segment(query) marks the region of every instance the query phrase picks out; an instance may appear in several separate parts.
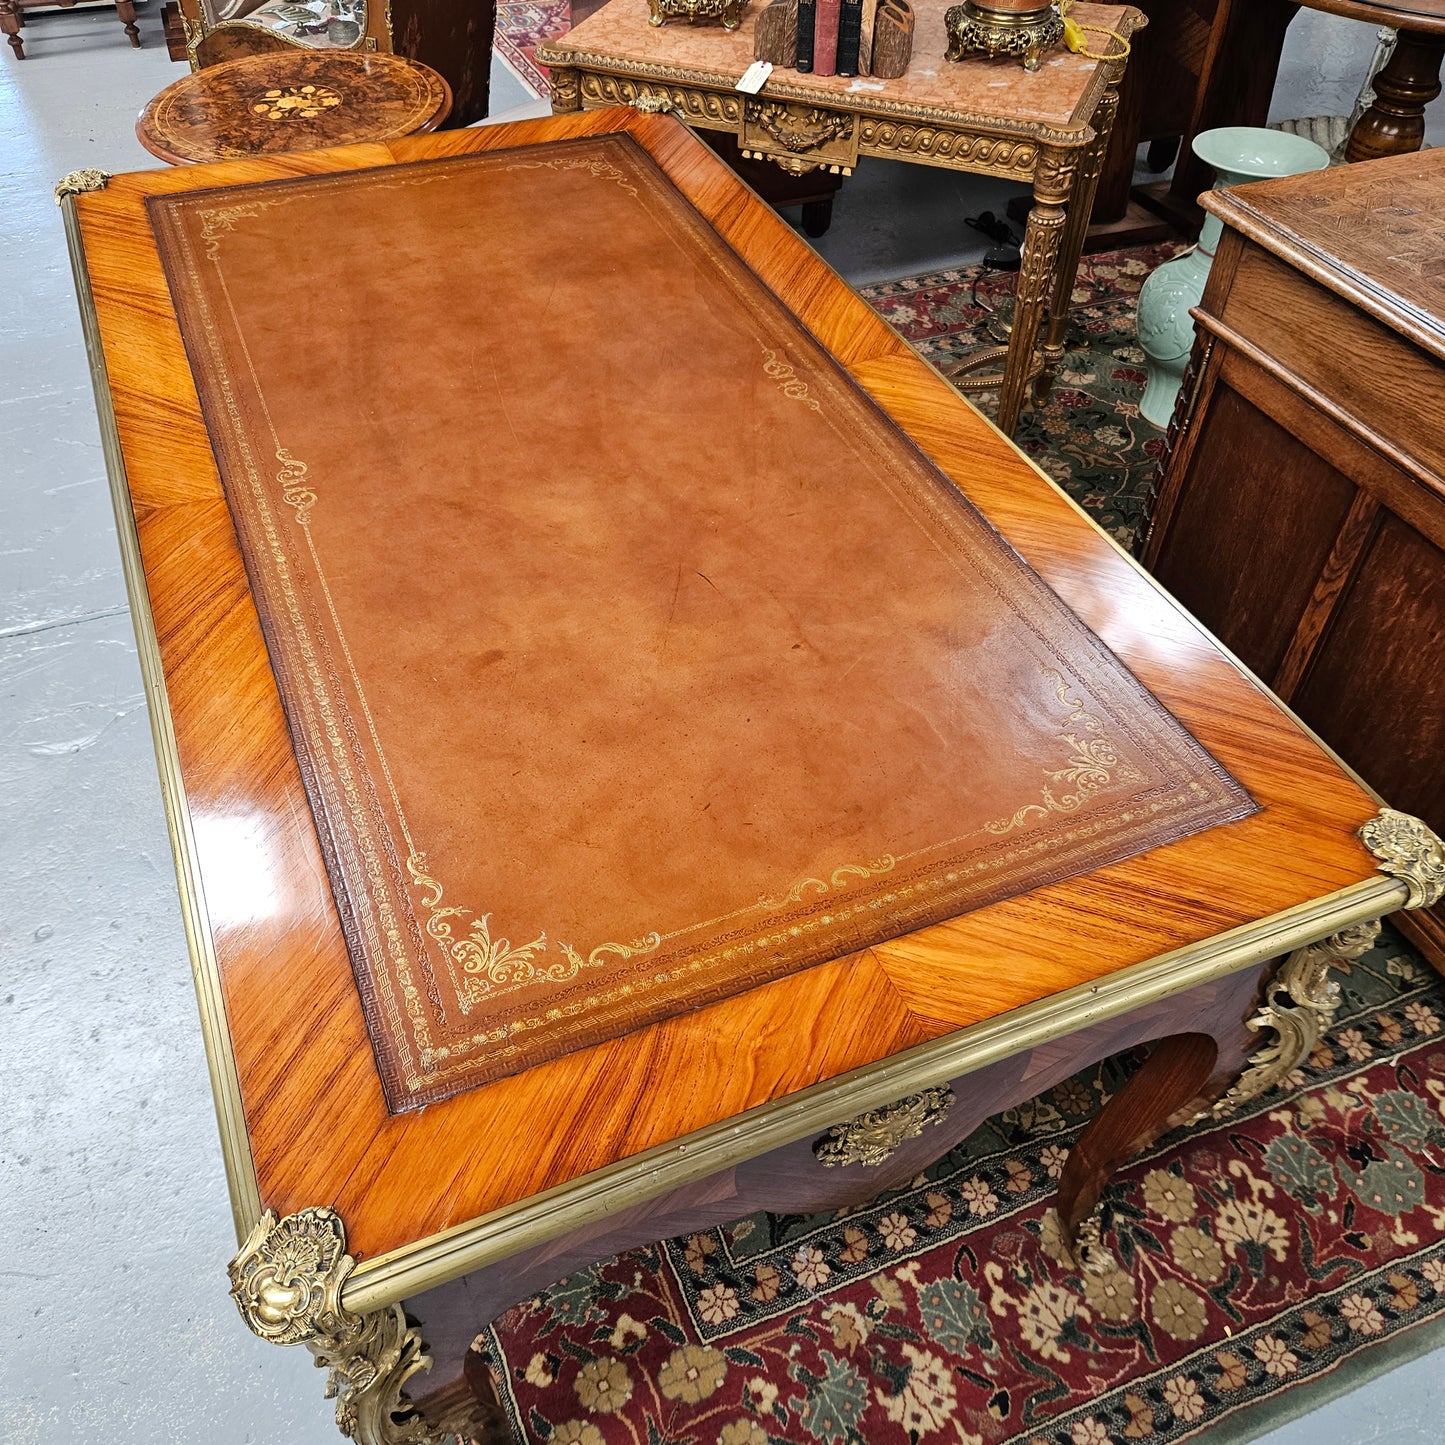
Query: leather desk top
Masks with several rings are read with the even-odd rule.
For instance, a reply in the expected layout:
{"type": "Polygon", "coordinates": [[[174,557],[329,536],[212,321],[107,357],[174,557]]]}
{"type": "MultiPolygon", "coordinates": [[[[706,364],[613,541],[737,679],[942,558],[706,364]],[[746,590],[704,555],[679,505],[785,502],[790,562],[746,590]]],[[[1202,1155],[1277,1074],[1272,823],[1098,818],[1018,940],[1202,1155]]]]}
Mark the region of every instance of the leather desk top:
{"type": "MultiPolygon", "coordinates": [[[[1069,143],[1084,144],[1101,88],[1098,61],[1060,49],[1049,53],[1038,72],[1026,72],[1017,58],[975,56],[959,62],[944,61],[948,41],[943,15],[955,0],[913,0],[915,23],[913,56],[906,74],[893,80],[808,74],[777,68],[758,99],[797,92],[845,109],[882,112],[901,107],[972,117],[1000,128],[1048,128],[1077,134],[1069,143]]],[[[657,28],[649,25],[647,5],[638,0],[612,0],[573,29],[543,44],[536,57],[543,65],[574,64],[658,74],[713,75],[723,88],[731,87],[754,60],[753,26],[763,4],[755,0],[746,7],[740,29],[729,33],[717,25],[689,25],[675,21],[657,28]]],[[[1140,21],[1129,6],[1079,3],[1071,13],[1082,25],[1127,30],[1140,21]]]]}
{"type": "MultiPolygon", "coordinates": [[[[563,1231],[627,1191],[635,1201],[1027,1045],[1399,905],[1404,895],[1355,836],[1378,805],[1257,685],[673,119],[616,110],[348,148],[127,175],[65,202],[148,684],[238,1227],[319,1204],[339,1212],[358,1265],[344,1296],[359,1308],[400,1297],[516,1248],[517,1230],[563,1231]],[[770,523],[751,552],[714,555],[707,522],[754,486],[746,418],[821,428],[835,414],[850,418],[827,448],[862,446],[861,414],[877,404],[891,420],[876,433],[883,487],[842,466],[798,492],[812,547],[865,547],[852,514],[822,528],[828,486],[896,545],[963,514],[955,486],[1045,583],[1027,608],[1075,615],[1069,649],[1093,635],[1260,805],[1250,816],[1068,876],[488,1080],[421,1109],[389,1110],[331,881],[264,632],[220,472],[232,443],[218,425],[213,450],[146,207],[226,186],[367,170],[407,186],[400,162],[493,155],[534,141],[624,132],[636,143],[638,175],[655,163],[755,277],[693,289],[700,252],[649,211],[668,282],[611,355],[615,379],[579,360],[578,379],[618,403],[631,373],[656,386],[659,356],[641,354],[655,310],[661,358],[684,370],[700,364],[676,338],[690,316],[735,383],[689,396],[687,429],[725,451],[711,491],[680,476],[697,445],[640,458],[632,432],[579,444],[576,395],[551,391],[549,359],[521,343],[554,324],[502,287],[495,302],[520,343],[482,349],[435,311],[436,277],[463,261],[415,234],[414,255],[383,278],[367,262],[368,222],[344,237],[375,313],[396,330],[427,318],[432,371],[415,339],[399,377],[379,372],[374,355],[338,356],[326,329],[343,308],[290,293],[285,338],[266,337],[268,363],[315,387],[316,415],[287,403],[282,446],[307,472],[318,543],[371,533],[378,570],[340,568],[347,589],[404,588],[454,625],[449,570],[464,562],[516,642],[522,584],[586,589],[585,625],[605,638],[617,614],[677,594],[676,611],[649,620],[654,648],[687,641],[680,668],[716,666],[708,624],[742,595],[750,619],[791,561],[803,590],[830,576],[841,590],[814,599],[825,628],[786,615],[736,634],[753,644],[789,639],[779,666],[817,667],[817,639],[842,649],[853,613],[879,611],[896,629],[899,670],[935,664],[953,627],[938,582],[973,587],[955,549],[908,543],[904,575],[876,557],[881,586],[786,550],[770,523]],[[546,458],[594,458],[598,476],[679,472],[672,498],[692,529],[652,556],[657,527],[588,495],[588,526],[610,528],[601,561],[564,531],[530,564],[497,536],[468,560],[443,525],[403,576],[390,562],[405,513],[371,491],[353,517],[339,504],[324,429],[340,415],[403,484],[423,418],[468,405],[491,408],[486,464],[532,467],[554,505],[568,506],[546,458]],[[602,574],[633,546],[639,576],[605,586],[602,574]],[[552,397],[508,425],[496,398],[552,397]],[[735,307],[758,305],[774,318],[737,332],[735,307]]],[[[878,656],[864,649],[860,688],[937,773],[942,693],[909,723],[878,656]]],[[[756,816],[767,837],[766,878],[746,876],[754,900],[841,867],[829,853],[802,868],[782,855],[805,835],[786,810],[756,816]]],[[[585,779],[624,798],[698,795],[688,767],[637,751],[626,777],[585,779]]],[[[551,768],[519,774],[517,798],[535,804],[550,784],[573,877],[575,805],[551,768]]],[[[488,673],[525,688],[524,669],[475,652],[477,713],[507,731],[488,673]]],[[[469,256],[507,257],[506,208],[476,212],[469,256]]],[[[1129,690],[1096,651],[1086,711],[1102,719],[1129,690]]],[[[1167,764],[1201,760],[1135,698],[1119,715],[1148,724],[1167,764]]],[[[541,930],[578,948],[594,939],[531,911],[504,925],[515,946],[541,930]]],[[[567,307],[605,303],[606,276],[585,287],[560,263],[554,273],[567,307]]],[[[652,392],[628,404],[648,447],[667,448],[652,392]]],[[[559,682],[531,705],[583,716],[587,688],[559,682]]],[[[351,641],[418,662],[418,632],[351,641]]],[[[616,182],[570,167],[550,178],[633,200],[616,182]]],[[[995,569],[1020,566],[974,522],[971,547],[995,569]]],[[[626,815],[652,868],[665,854],[636,810],[626,815]]],[[[901,825],[928,823],[924,788],[907,786],[901,825]]],[[[866,818],[844,856],[843,863],[876,861],[866,818]]],[[[527,499],[469,492],[474,519],[527,499]]],[[[1057,744],[1060,697],[1030,681],[1057,744]]],[[[442,437],[435,445],[465,473],[476,450],[442,437]]],[[[665,897],[602,899],[643,919],[665,897]]],[[[466,798],[478,828],[497,826],[494,800],[466,798]]],[[[296,482],[284,459],[262,475],[282,496],[296,482]]],[[[881,808],[867,775],[844,803],[881,808]]],[[[628,719],[592,708],[585,721],[626,732],[628,719]]],[[[589,263],[558,217],[559,252],[589,263]]],[[[268,221],[258,213],[225,233],[225,246],[268,221]]],[[[1052,754],[1030,758],[1034,802],[1052,754]]],[[[499,915],[503,905],[467,896],[457,905],[499,915]]],[[[433,738],[434,718],[415,711],[416,738],[433,738]]],[[[738,752],[740,776],[772,750],[738,752]]],[[[466,719],[467,737],[486,747],[488,726],[466,719]]],[[[456,316],[475,320],[475,301],[457,295],[456,316]]],[[[654,675],[624,657],[631,686],[654,675]]],[[[897,757],[875,763],[895,787],[897,757]]]]}
{"type": "Polygon", "coordinates": [[[153,199],[149,208],[318,825],[391,1107],[415,1106],[894,936],[1246,815],[1254,805],[997,536],[746,268],[629,135],[609,135],[395,169],[153,199]],[[275,257],[319,253],[330,235],[368,235],[336,289],[275,257]]]}

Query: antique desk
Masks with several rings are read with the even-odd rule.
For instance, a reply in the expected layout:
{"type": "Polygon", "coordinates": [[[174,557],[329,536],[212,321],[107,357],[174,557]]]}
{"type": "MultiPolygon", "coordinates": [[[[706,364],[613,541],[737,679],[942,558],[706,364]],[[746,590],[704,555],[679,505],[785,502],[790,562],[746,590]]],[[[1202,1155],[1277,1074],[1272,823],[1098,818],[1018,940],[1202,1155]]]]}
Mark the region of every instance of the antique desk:
{"type": "Polygon", "coordinates": [[[451,92],[445,80],[428,66],[387,53],[285,51],[243,57],[199,70],[169,85],[145,106],[136,122],[136,136],[145,148],[162,160],[178,164],[216,161],[274,153],[389,140],[438,129],[451,109],[451,92]]]}
{"type": "MultiPolygon", "coordinates": [[[[757,97],[734,89],[752,61],[757,0],[747,8],[738,31],[673,23],[654,29],[642,0],[613,0],[572,30],[538,48],[537,59],[550,70],[554,114],[630,103],[672,113],[694,128],[733,133],[746,156],[768,159],[794,175],[821,169],[848,175],[862,154],[1032,183],[1033,190],[998,412],[1000,428],[1012,434],[1031,381],[1038,373],[1034,350],[1045,319],[1041,388],[1045,390],[1063,352],[1068,305],[1116,108],[1124,61],[1100,62],[1061,49],[1049,53],[1037,74],[1024,71],[1017,59],[975,57],[955,64],[944,61],[946,0],[918,0],[914,44],[908,73],[896,80],[820,76],[777,68],[757,97]]],[[[1129,6],[1079,4],[1072,13],[1080,23],[1132,34],[1145,18],[1129,6]]],[[[969,366],[995,363],[1000,353],[990,351],[969,366]]]]}
{"type": "MultiPolygon", "coordinates": [[[[1445,671],[1439,654],[1445,630],[1445,459],[1437,420],[1445,403],[1445,290],[1439,275],[1445,248],[1445,155],[1433,150],[1210,194],[1204,203],[1224,221],[1223,241],[1197,316],[1197,345],[1170,431],[1143,559],[1156,576],[1378,789],[1438,827],[1445,826],[1445,671]]],[[[1405,928],[1438,966],[1445,967],[1445,909],[1411,914],[1405,928]]]]}
{"type": "Polygon", "coordinates": [[[486,1389],[468,1388],[461,1362],[481,1324],[527,1293],[620,1248],[766,1207],[813,1210],[863,1200],[939,1156],[987,1115],[1124,1046],[1159,1043],[1072,1150],[1058,1204],[1088,1263],[1093,1206],[1112,1167],[1173,1118],[1248,1101],[1295,1064],[1333,1013],[1328,962],[1366,947],[1381,915],[1440,895],[1445,859],[1429,830],[1379,804],[1122,552],[900,340],[697,140],[672,118],[624,110],[116,178],[80,172],[62,186],[241,1248],[231,1287],[247,1325],[275,1343],[306,1343],[331,1370],[341,1428],[363,1442],[439,1440],[444,1429],[486,1430],[486,1389]],[[356,239],[343,290],[272,262],[280,240],[302,249],[329,233],[356,239]]]}

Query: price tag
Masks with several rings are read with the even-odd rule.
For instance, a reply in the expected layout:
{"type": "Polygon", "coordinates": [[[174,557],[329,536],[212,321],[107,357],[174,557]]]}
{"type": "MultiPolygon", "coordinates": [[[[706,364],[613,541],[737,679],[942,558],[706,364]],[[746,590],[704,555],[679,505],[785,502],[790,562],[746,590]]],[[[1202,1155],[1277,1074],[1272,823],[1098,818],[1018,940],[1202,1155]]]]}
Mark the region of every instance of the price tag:
{"type": "Polygon", "coordinates": [[[736,84],[735,89],[746,93],[755,94],[760,92],[773,70],[772,62],[759,60],[752,64],[736,84]]]}

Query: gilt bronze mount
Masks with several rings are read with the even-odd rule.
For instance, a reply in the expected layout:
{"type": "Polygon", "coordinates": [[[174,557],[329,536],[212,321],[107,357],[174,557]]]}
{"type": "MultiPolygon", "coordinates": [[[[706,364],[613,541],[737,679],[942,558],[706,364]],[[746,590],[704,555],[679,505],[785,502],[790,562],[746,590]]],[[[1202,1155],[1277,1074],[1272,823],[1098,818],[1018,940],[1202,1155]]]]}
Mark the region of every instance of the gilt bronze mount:
{"type": "Polygon", "coordinates": [[[720,21],[724,30],[733,31],[740,27],[745,0],[648,0],[650,13],[649,22],[652,26],[661,26],[671,19],[685,19],[689,24],[720,21]]]}
{"type": "Polygon", "coordinates": [[[830,1129],[813,1144],[814,1155],[826,1168],[858,1164],[874,1167],[885,1163],[906,1140],[920,1136],[925,1128],[940,1123],[955,1103],[955,1097],[949,1085],[928,1088],[892,1103],[864,1113],[830,1129]]]}
{"type": "Polygon", "coordinates": [[[945,58],[950,61],[958,61],[973,53],[982,53],[992,58],[998,55],[1021,57],[1025,70],[1032,72],[1040,68],[1043,52],[1057,45],[1064,36],[1064,25],[1058,9],[1054,4],[1037,5],[1026,8],[992,6],[965,0],[946,11],[945,22],[949,43],[945,58]]]}

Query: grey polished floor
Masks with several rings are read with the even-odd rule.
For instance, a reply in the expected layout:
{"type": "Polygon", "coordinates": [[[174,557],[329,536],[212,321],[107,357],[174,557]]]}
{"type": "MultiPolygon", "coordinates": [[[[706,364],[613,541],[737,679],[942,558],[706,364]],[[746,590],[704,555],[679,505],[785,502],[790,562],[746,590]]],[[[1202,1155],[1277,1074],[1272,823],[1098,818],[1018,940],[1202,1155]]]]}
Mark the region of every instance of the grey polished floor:
{"type": "MultiPolygon", "coordinates": [[[[154,164],[132,139],[132,118],[146,99],[182,72],[165,58],[154,2],[140,12],[145,48],[131,51],[108,10],[31,18],[23,65],[0,52],[0,797],[0,1439],[8,1445],[329,1445],[338,1438],[308,1354],[263,1346],[243,1329],[226,1295],[223,1265],[234,1245],[189,972],[64,241],[50,189],[62,173],[92,164],[115,172],[154,164]]],[[[945,172],[867,166],[845,191],[823,253],[855,281],[958,262],[969,243],[958,222],[999,197],[945,172]]],[[[1279,1445],[1316,1441],[1418,1445],[1441,1440],[1445,1401],[1440,1357],[1429,1357],[1269,1438],[1279,1445]]],[[[525,101],[513,78],[497,69],[494,114],[525,101]]]]}

